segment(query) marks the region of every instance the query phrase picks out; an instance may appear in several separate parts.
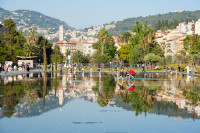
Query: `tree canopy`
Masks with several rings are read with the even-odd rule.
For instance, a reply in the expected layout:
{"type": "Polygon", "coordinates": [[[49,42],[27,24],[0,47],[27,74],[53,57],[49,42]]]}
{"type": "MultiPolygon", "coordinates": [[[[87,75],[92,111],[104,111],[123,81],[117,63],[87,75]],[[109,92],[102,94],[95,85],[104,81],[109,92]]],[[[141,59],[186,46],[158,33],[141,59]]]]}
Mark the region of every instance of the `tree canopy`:
{"type": "Polygon", "coordinates": [[[99,54],[95,54],[98,56],[94,58],[97,58],[95,59],[99,58],[106,57],[105,60],[106,58],[106,62],[110,62],[111,60],[115,58],[116,50],[114,39],[110,36],[109,35],[107,31],[108,30],[103,29],[101,30],[100,30],[97,37],[98,37],[98,42],[96,43],[94,43],[92,47],[98,51],[95,52],[99,54]],[[101,57],[98,57],[99,56],[101,57]]]}

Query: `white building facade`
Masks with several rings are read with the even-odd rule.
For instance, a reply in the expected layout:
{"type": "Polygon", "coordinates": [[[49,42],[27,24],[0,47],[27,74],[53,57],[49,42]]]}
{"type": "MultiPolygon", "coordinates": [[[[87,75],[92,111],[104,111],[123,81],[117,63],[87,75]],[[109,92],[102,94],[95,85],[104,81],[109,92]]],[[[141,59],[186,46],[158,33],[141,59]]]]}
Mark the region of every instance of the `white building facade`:
{"type": "Polygon", "coordinates": [[[64,41],[64,27],[63,22],[59,27],[59,41],[64,41]]]}
{"type": "Polygon", "coordinates": [[[200,19],[198,19],[198,20],[195,24],[195,34],[196,34],[200,35],[200,19]]]}

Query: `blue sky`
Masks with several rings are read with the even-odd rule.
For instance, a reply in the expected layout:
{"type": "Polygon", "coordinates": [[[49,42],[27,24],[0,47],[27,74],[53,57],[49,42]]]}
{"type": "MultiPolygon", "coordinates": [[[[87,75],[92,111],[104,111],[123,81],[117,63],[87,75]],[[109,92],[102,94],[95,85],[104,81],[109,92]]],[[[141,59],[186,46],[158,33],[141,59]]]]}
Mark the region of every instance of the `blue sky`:
{"type": "Polygon", "coordinates": [[[95,26],[104,24],[113,21],[117,21],[132,17],[144,16],[167,13],[176,10],[188,10],[192,11],[196,10],[200,10],[200,0],[144,0],[0,0],[0,7],[4,8],[4,9],[13,11],[19,9],[27,9],[37,11],[49,16],[64,20],[66,22],[71,26],[77,28],[85,28],[91,26],[95,26]]]}

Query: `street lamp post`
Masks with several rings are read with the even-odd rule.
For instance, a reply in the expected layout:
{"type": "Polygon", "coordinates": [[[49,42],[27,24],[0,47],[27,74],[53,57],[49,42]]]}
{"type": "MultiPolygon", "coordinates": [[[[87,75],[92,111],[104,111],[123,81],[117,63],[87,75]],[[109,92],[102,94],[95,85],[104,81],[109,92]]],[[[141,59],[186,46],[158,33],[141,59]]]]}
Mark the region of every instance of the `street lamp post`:
{"type": "Polygon", "coordinates": [[[38,60],[39,62],[39,72],[40,70],[40,59],[38,60]]]}
{"type": "Polygon", "coordinates": [[[111,66],[111,61],[110,64],[110,71],[112,71],[111,66]]]}

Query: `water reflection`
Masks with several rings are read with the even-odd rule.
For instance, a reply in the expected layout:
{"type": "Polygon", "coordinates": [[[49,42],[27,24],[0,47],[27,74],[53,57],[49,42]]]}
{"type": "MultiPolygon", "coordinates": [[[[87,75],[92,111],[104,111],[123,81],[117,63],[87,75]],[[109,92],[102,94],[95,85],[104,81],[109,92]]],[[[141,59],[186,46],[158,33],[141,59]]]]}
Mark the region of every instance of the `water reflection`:
{"type": "Polygon", "coordinates": [[[200,99],[200,87],[198,82],[200,78],[196,77],[177,74],[178,75],[151,73],[139,74],[134,77],[141,78],[140,80],[128,81],[129,80],[120,81],[116,80],[116,74],[103,74],[99,77],[99,73],[89,73],[81,74],[75,76],[64,73],[60,74],[61,73],[44,73],[25,75],[21,75],[14,77],[8,77],[1,79],[0,94],[0,106],[1,118],[6,117],[10,118],[11,116],[22,117],[36,116],[53,109],[57,108],[61,108],[75,98],[82,98],[87,101],[96,102],[99,106],[104,107],[109,105],[115,107],[119,107],[127,110],[134,111],[136,116],[143,114],[148,115],[148,113],[161,114],[171,116],[177,119],[182,119],[191,117],[193,119],[200,117],[200,107],[199,103],[200,99]],[[147,79],[153,79],[151,80],[145,80],[147,79]]]}

